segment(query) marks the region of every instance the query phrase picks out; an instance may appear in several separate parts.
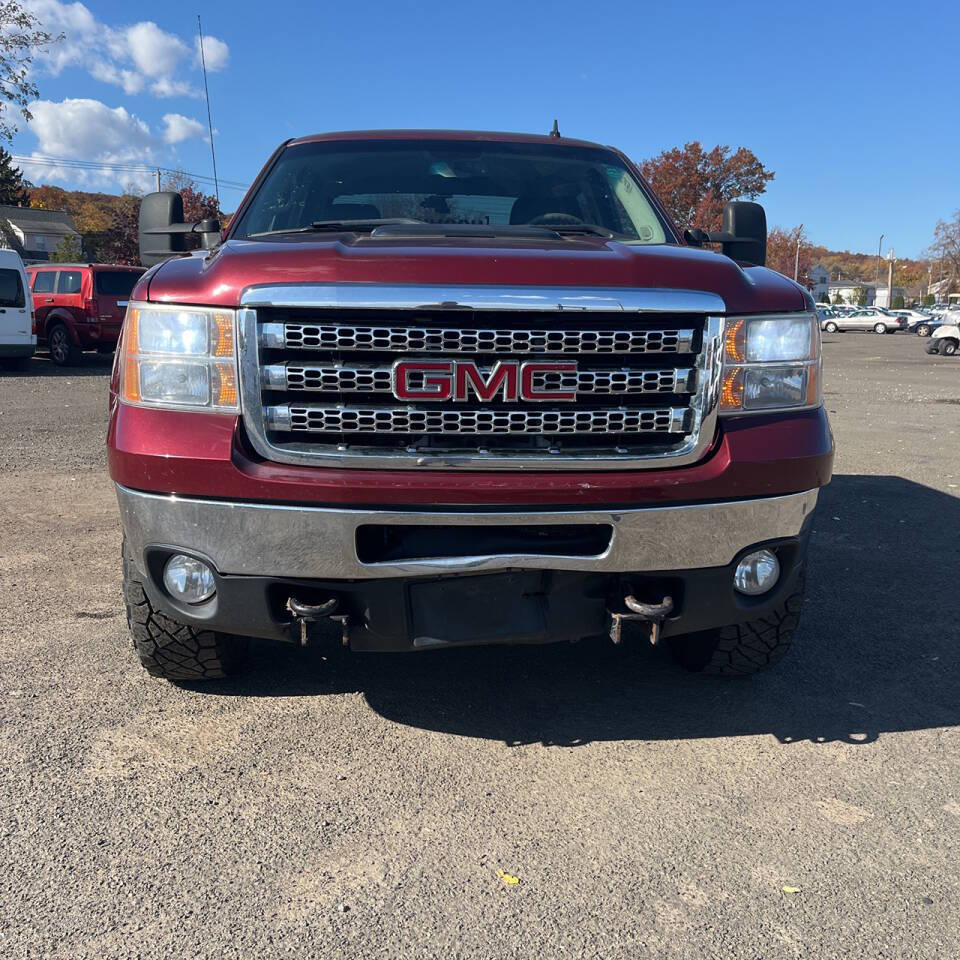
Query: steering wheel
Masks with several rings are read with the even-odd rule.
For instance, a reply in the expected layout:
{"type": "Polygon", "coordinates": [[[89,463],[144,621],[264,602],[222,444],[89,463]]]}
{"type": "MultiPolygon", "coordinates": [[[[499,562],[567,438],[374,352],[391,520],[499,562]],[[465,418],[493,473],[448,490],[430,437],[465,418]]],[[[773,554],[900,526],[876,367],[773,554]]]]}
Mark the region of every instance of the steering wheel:
{"type": "Polygon", "coordinates": [[[529,225],[580,225],[585,222],[580,218],[570,214],[561,212],[551,212],[540,215],[530,220],[529,225]]]}

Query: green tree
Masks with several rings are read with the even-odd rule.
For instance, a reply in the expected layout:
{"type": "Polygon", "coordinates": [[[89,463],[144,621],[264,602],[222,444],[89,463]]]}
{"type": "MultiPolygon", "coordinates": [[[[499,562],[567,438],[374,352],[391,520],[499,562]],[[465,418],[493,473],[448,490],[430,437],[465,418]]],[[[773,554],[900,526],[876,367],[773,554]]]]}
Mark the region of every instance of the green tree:
{"type": "Polygon", "coordinates": [[[903,309],[905,304],[904,303],[904,295],[898,294],[893,297],[891,308],[894,309],[903,309]]]}
{"type": "Polygon", "coordinates": [[[922,306],[932,306],[935,302],[935,298],[933,294],[927,294],[923,296],[922,301],[922,306]]]}
{"type": "Polygon", "coordinates": [[[858,287],[855,292],[854,298],[855,302],[858,306],[863,307],[867,305],[867,291],[865,287],[858,287]]]}
{"type": "Polygon", "coordinates": [[[8,111],[13,107],[25,121],[33,118],[27,106],[38,97],[38,88],[30,78],[32,61],[37,52],[63,38],[62,34],[54,37],[44,30],[37,16],[23,7],[17,0],[0,0],[0,138],[11,143],[18,126],[8,111]]]}
{"type": "Polygon", "coordinates": [[[29,205],[30,199],[20,169],[13,165],[12,156],[0,146],[0,204],[24,207],[29,205]]]}
{"type": "Polygon", "coordinates": [[[841,305],[845,303],[843,296],[838,292],[834,296],[833,303],[837,305],[841,305]]]}
{"type": "Polygon", "coordinates": [[[52,260],[59,263],[68,263],[80,261],[83,256],[83,252],[79,241],[75,235],[67,233],[63,235],[56,248],[53,255],[52,260]]]}

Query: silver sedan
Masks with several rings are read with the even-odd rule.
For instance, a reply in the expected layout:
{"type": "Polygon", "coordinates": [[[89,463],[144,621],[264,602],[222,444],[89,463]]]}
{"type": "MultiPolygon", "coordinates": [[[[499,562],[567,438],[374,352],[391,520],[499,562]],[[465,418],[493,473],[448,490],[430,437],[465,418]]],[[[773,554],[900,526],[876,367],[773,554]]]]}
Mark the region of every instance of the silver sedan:
{"type": "Polygon", "coordinates": [[[822,319],[820,325],[823,331],[831,333],[842,331],[872,331],[879,334],[891,333],[904,329],[908,326],[906,319],[887,312],[879,308],[868,307],[860,309],[846,315],[835,315],[822,319]]]}

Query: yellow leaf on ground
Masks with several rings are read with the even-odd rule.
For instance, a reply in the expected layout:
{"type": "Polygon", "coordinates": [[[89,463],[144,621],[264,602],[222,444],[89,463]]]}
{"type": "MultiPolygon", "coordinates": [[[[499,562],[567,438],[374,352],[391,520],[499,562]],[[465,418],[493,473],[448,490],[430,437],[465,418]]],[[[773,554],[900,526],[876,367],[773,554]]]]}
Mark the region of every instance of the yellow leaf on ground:
{"type": "Polygon", "coordinates": [[[801,888],[793,886],[785,885],[782,887],[782,891],[787,894],[795,894],[801,892],[801,888]]]}
{"type": "Polygon", "coordinates": [[[498,878],[507,885],[516,885],[520,883],[519,877],[511,875],[498,868],[497,873],[498,878]]]}

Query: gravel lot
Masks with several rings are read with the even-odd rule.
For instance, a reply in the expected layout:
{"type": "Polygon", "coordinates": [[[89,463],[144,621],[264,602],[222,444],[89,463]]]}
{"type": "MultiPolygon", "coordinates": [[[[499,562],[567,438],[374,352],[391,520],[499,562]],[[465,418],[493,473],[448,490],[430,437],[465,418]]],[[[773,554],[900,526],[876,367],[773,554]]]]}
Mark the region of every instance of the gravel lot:
{"type": "Polygon", "coordinates": [[[120,528],[103,452],[109,365],[99,357],[65,374],[38,357],[27,374],[0,372],[0,957],[560,957],[958,957],[960,951],[960,679],[957,663],[960,535],[960,360],[926,356],[916,337],[848,334],[826,338],[826,394],[838,445],[836,475],[817,512],[804,621],[792,655],[778,669],[747,681],[722,681],[686,674],[635,636],[625,652],[608,645],[451,651],[327,662],[318,650],[259,645],[248,676],[192,689],[150,679],[129,650],[119,593],[120,528]],[[498,879],[498,869],[520,878],[515,886],[498,879]]]}

